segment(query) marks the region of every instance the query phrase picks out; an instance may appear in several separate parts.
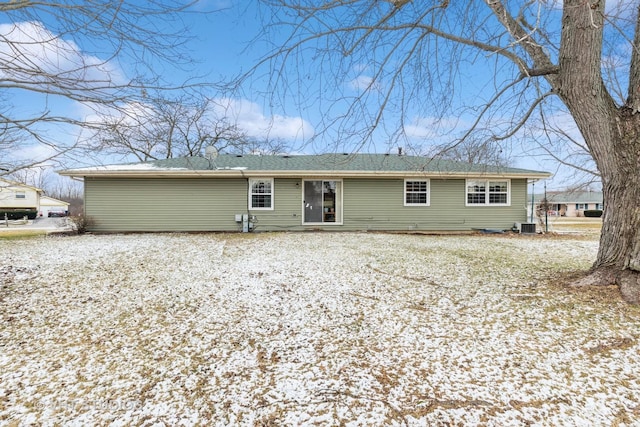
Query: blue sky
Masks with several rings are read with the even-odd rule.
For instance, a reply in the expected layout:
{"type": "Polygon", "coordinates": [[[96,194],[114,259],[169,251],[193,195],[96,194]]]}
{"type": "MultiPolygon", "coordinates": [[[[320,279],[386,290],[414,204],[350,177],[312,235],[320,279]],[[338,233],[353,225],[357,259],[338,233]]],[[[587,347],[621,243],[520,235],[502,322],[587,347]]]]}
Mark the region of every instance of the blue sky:
{"type": "MultiPolygon", "coordinates": [[[[403,129],[409,137],[399,142],[390,142],[389,135],[397,131],[398,123],[394,121],[394,114],[389,115],[375,132],[371,142],[359,147],[359,141],[353,136],[343,144],[334,145],[335,140],[343,142],[344,134],[336,127],[325,128],[323,112],[325,107],[336,115],[348,110],[348,101],[344,100],[329,105],[319,96],[328,90],[320,86],[314,75],[304,75],[300,81],[292,81],[289,94],[275,93],[267,86],[269,68],[263,68],[254,77],[252,84],[235,93],[210,92],[234,119],[250,136],[280,138],[291,142],[295,152],[349,151],[358,148],[362,151],[377,152],[395,151],[398,145],[440,143],[462,131],[473,117],[466,115],[451,115],[439,118],[426,112],[408,111],[403,129]],[[314,134],[317,138],[312,145],[306,143],[314,134]],[[440,129],[440,135],[436,135],[435,128],[440,129]]],[[[266,41],[255,41],[267,19],[253,4],[228,0],[205,0],[191,10],[184,18],[193,38],[184,46],[195,61],[187,67],[177,68],[165,63],[156,63],[156,69],[167,82],[177,85],[195,76],[202,81],[218,82],[248,71],[267,50],[266,41]]],[[[12,103],[17,108],[44,110],[48,108],[69,111],[81,118],[88,112],[77,103],[40,95],[22,95],[12,103]]],[[[349,97],[357,97],[371,81],[371,68],[364,63],[342,76],[344,80],[335,82],[339,91],[349,97]]],[[[514,166],[556,172],[555,165],[524,152],[515,144],[506,143],[505,150],[513,155],[514,166]]],[[[462,69],[457,79],[472,88],[479,81],[487,81],[488,68],[479,68],[462,69]]],[[[62,139],[76,139],[76,130],[59,127],[50,131],[62,139]]],[[[46,156],[46,147],[31,147],[21,154],[27,157],[46,156]]],[[[113,65],[109,72],[115,75],[121,73],[126,78],[128,64],[113,65]]],[[[374,96],[361,106],[365,109],[371,107],[375,112],[375,86],[369,90],[374,96]]],[[[87,163],[104,162],[103,157],[79,159],[87,163]]],[[[272,41],[278,41],[278,34],[271,31],[272,41]]],[[[317,71],[331,73],[331,69],[327,66],[317,71]]],[[[88,55],[78,47],[78,55],[88,55]]]]}

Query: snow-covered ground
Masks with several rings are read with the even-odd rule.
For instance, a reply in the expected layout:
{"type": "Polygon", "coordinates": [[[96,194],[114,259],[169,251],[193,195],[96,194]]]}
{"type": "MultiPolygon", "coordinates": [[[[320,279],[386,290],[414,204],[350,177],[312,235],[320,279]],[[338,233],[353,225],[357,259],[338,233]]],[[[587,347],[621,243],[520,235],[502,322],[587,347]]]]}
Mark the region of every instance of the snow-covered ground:
{"type": "Polygon", "coordinates": [[[594,238],[482,236],[430,236],[351,233],[278,233],[270,234],[169,234],[78,236],[0,241],[0,424],[21,425],[386,425],[586,426],[591,425],[640,425],[640,308],[621,303],[615,289],[575,289],[562,286],[567,274],[590,267],[599,244],[594,238]]]}

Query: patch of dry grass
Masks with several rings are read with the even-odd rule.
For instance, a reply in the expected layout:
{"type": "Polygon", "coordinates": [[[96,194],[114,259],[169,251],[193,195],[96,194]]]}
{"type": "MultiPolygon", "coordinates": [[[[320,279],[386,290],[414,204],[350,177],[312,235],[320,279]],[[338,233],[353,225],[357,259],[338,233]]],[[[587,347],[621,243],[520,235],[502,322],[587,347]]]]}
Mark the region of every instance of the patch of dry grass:
{"type": "Polygon", "coordinates": [[[553,232],[566,233],[589,234],[587,235],[599,234],[602,228],[602,218],[568,217],[560,217],[556,218],[554,217],[549,219],[548,223],[549,225],[549,231],[553,232]]]}
{"type": "Polygon", "coordinates": [[[27,230],[5,229],[7,230],[0,229],[0,240],[15,240],[24,239],[43,236],[47,234],[47,230],[37,230],[33,229],[27,230]]]}

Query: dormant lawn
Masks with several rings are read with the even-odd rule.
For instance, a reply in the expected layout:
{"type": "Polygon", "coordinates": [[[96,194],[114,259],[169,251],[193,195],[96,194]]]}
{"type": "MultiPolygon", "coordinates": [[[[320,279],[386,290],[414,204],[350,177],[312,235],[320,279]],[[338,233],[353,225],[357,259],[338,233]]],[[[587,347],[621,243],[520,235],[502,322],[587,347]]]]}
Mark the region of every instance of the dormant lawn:
{"type": "Polygon", "coordinates": [[[574,289],[565,285],[576,273],[589,267],[597,253],[597,236],[522,236],[500,235],[446,236],[343,233],[278,233],[270,234],[167,234],[56,236],[0,239],[0,425],[319,425],[402,425],[571,426],[593,425],[640,426],[640,308],[621,303],[616,289],[574,289]]]}

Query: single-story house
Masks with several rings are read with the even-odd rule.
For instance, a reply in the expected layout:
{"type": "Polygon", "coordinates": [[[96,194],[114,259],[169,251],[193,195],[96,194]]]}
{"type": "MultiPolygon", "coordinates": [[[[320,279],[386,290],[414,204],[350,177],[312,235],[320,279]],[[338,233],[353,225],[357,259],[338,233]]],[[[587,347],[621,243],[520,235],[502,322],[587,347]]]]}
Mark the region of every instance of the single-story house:
{"type": "Polygon", "coordinates": [[[88,229],[95,232],[181,231],[372,230],[401,230],[456,231],[478,229],[511,229],[515,223],[527,223],[527,180],[548,178],[550,173],[514,168],[473,165],[421,157],[378,154],[322,154],[318,155],[221,155],[186,157],[138,163],[92,167],[59,171],[61,175],[84,179],[84,214],[90,219],[88,229]]]}
{"type": "Polygon", "coordinates": [[[62,212],[68,214],[70,203],[47,196],[40,196],[40,204],[39,215],[43,217],[48,217],[50,212],[62,212]]]}
{"type": "Polygon", "coordinates": [[[40,200],[44,190],[0,177],[0,211],[3,211],[2,218],[5,212],[17,211],[26,214],[32,219],[36,217],[39,210],[40,200]]]}
{"type": "MultiPolygon", "coordinates": [[[[546,197],[551,206],[549,214],[558,216],[577,217],[583,217],[585,210],[603,210],[603,193],[595,191],[571,190],[567,191],[551,191],[546,193],[546,197]]],[[[545,196],[543,194],[534,196],[537,206],[542,202],[545,196]]]]}

